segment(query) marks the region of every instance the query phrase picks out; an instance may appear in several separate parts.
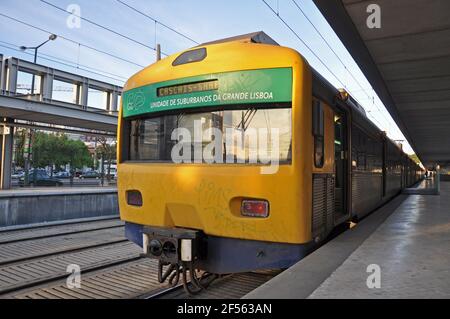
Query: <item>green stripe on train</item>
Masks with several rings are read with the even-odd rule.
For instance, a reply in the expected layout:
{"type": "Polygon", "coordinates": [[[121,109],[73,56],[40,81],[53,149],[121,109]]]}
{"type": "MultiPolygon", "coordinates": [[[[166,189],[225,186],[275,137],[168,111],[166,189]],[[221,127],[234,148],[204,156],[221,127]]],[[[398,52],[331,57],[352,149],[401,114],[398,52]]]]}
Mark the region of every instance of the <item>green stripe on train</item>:
{"type": "Polygon", "coordinates": [[[187,108],[235,104],[292,102],[292,68],[273,68],[271,69],[264,69],[228,72],[196,76],[156,83],[132,89],[123,93],[123,117],[127,117],[155,112],[187,108]],[[212,83],[210,86],[203,83],[212,83]],[[160,88],[160,96],[157,95],[160,88]]]}

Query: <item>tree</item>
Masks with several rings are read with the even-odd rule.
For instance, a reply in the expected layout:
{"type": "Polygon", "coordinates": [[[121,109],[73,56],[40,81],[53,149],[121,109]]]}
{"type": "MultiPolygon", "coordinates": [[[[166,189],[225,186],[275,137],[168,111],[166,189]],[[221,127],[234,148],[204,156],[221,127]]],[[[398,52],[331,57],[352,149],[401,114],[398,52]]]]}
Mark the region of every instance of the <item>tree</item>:
{"type": "Polygon", "coordinates": [[[65,135],[64,144],[64,152],[68,157],[71,167],[76,167],[80,168],[84,166],[93,167],[93,159],[89,151],[87,146],[81,141],[77,140],[69,140],[65,135]]]}
{"type": "Polygon", "coordinates": [[[25,140],[28,135],[27,134],[27,130],[25,129],[16,129],[14,133],[15,146],[14,151],[14,162],[16,166],[19,166],[23,168],[25,165],[24,154],[25,140]]]}
{"type": "Polygon", "coordinates": [[[33,165],[35,168],[39,167],[43,167],[56,164],[60,159],[60,151],[58,148],[58,137],[52,134],[48,134],[43,132],[34,132],[32,139],[32,155],[33,165]]]}
{"type": "Polygon", "coordinates": [[[82,142],[77,140],[70,140],[66,135],[62,134],[39,132],[35,132],[33,138],[33,146],[32,150],[33,158],[33,166],[37,167],[54,166],[52,165],[60,166],[68,164],[72,167],[92,166],[93,160],[86,145],[82,142]]]}
{"type": "Polygon", "coordinates": [[[116,159],[116,143],[110,144],[108,142],[106,138],[104,137],[100,137],[97,142],[101,144],[97,147],[97,158],[102,160],[102,164],[101,164],[103,167],[103,163],[106,159],[107,163],[107,174],[108,181],[110,178],[110,171],[113,158],[114,159],[116,159]]]}

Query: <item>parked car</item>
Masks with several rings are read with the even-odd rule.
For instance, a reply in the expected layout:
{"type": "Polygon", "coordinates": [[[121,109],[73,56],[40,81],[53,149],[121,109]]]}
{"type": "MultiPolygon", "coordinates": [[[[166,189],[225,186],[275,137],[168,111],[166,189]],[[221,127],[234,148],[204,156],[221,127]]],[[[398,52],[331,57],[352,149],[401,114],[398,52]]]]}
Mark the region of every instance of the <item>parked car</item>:
{"type": "Polygon", "coordinates": [[[19,178],[24,177],[25,172],[23,171],[17,171],[15,172],[11,175],[12,180],[13,179],[21,179],[19,178]]]}
{"type": "MultiPolygon", "coordinates": [[[[34,170],[30,170],[29,173],[29,185],[32,186],[62,186],[63,182],[59,179],[50,177],[46,171],[42,169],[38,169],[34,174],[34,170]]],[[[25,176],[24,176],[19,179],[19,186],[25,186],[25,176]]]]}
{"type": "Polygon", "coordinates": [[[61,171],[56,173],[53,175],[57,178],[61,178],[62,179],[66,178],[70,178],[70,173],[66,171],[61,171]]]}
{"type": "Polygon", "coordinates": [[[81,180],[82,179],[91,178],[99,179],[101,177],[100,173],[99,173],[96,171],[89,171],[87,172],[86,172],[80,175],[81,180]]]}

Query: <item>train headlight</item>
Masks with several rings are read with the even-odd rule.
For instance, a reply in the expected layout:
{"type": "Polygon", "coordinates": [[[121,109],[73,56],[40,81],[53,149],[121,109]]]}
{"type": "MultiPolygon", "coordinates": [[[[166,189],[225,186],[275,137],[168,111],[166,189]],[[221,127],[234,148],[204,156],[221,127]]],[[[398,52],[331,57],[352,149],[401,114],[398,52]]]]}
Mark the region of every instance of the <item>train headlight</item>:
{"type": "Polygon", "coordinates": [[[156,239],[152,239],[149,245],[149,247],[150,253],[155,256],[160,256],[162,253],[163,249],[162,245],[160,241],[156,239]]]}
{"type": "Polygon", "coordinates": [[[146,234],[142,234],[143,240],[143,246],[142,244],[143,249],[143,253],[146,254],[148,253],[148,244],[149,236],[146,234]]]}
{"type": "Polygon", "coordinates": [[[241,206],[241,214],[242,216],[253,217],[259,217],[264,218],[268,217],[269,213],[269,205],[268,201],[262,200],[243,200],[241,206]]]}
{"type": "Polygon", "coordinates": [[[192,240],[190,239],[181,239],[181,250],[180,254],[181,260],[187,262],[192,261],[192,240]]]}

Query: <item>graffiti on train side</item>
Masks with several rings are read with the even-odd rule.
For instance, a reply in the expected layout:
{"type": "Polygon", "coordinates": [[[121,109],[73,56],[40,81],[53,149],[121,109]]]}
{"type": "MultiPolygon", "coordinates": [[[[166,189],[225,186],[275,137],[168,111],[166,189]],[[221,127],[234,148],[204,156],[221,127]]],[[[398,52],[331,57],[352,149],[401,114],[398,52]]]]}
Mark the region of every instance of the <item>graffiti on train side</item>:
{"type": "Polygon", "coordinates": [[[211,181],[205,180],[207,179],[202,179],[198,186],[197,186],[195,190],[197,194],[197,200],[199,205],[206,206],[213,205],[219,207],[228,208],[230,195],[231,193],[231,189],[222,187],[211,181]]]}

